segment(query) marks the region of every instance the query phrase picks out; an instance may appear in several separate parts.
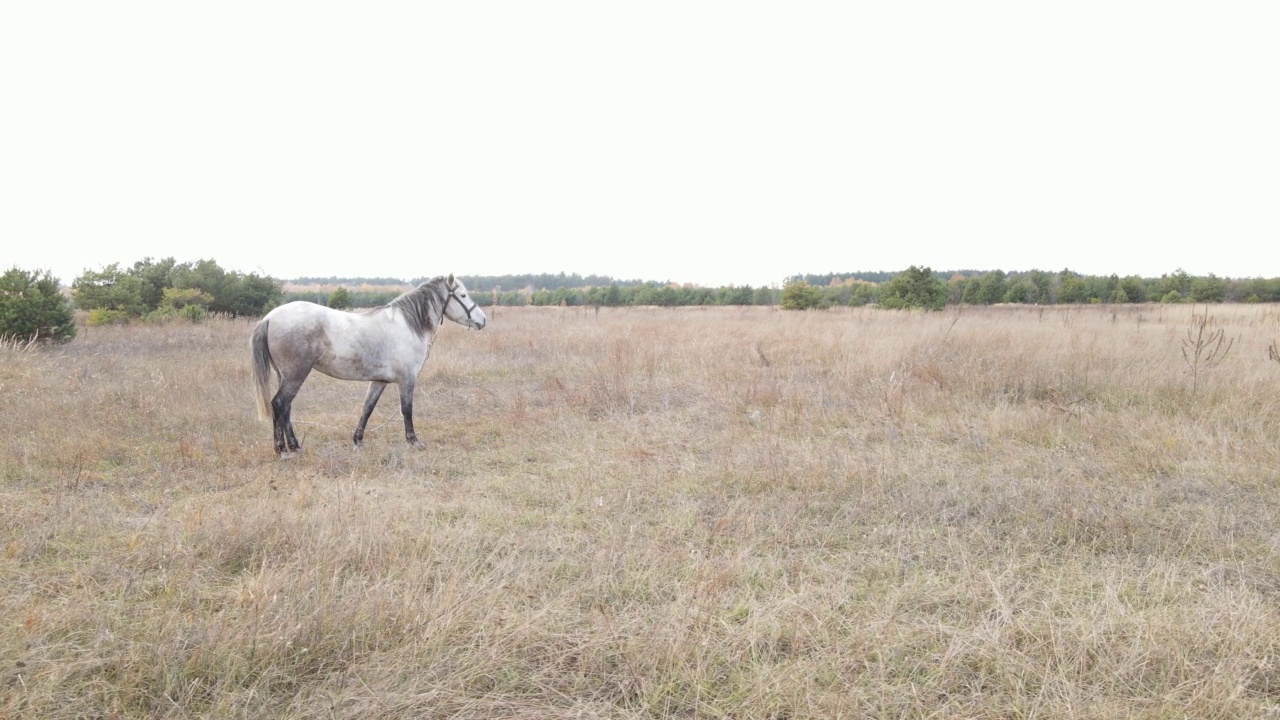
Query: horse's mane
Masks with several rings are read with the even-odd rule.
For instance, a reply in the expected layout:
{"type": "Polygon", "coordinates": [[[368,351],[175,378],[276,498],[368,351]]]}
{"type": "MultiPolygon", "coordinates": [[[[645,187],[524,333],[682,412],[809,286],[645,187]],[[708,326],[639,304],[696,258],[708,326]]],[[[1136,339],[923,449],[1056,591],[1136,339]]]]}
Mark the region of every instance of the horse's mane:
{"type": "Polygon", "coordinates": [[[391,301],[385,307],[395,308],[404,313],[414,331],[421,337],[436,332],[443,318],[444,308],[449,294],[444,276],[438,276],[423,283],[416,288],[402,294],[391,301]]]}

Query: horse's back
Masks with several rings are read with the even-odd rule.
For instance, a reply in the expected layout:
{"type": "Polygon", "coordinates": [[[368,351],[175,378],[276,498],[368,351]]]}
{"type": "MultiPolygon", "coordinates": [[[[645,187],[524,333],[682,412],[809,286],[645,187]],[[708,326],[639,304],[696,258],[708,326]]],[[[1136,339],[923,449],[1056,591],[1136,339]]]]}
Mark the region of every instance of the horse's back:
{"type": "Polygon", "coordinates": [[[425,356],[425,342],[411,333],[395,315],[378,310],[365,313],[356,313],[337,310],[306,301],[294,301],[278,307],[266,315],[272,355],[279,361],[297,367],[314,368],[325,374],[341,379],[400,381],[407,371],[416,374],[425,356]]]}
{"type": "Polygon", "coordinates": [[[333,321],[330,314],[340,312],[321,305],[305,301],[294,301],[277,307],[268,313],[263,320],[267,325],[268,342],[272,356],[277,362],[291,365],[303,364],[309,367],[332,348],[333,321]]]}
{"type": "Polygon", "coordinates": [[[330,308],[313,302],[297,300],[289,302],[278,306],[267,313],[263,319],[271,321],[288,323],[311,317],[318,317],[328,312],[338,312],[330,308]]]}
{"type": "Polygon", "coordinates": [[[386,318],[382,318],[378,309],[356,312],[339,310],[307,301],[293,301],[275,308],[263,318],[270,321],[273,331],[277,327],[290,332],[326,332],[354,336],[363,335],[370,332],[383,333],[388,331],[389,325],[386,318]]]}

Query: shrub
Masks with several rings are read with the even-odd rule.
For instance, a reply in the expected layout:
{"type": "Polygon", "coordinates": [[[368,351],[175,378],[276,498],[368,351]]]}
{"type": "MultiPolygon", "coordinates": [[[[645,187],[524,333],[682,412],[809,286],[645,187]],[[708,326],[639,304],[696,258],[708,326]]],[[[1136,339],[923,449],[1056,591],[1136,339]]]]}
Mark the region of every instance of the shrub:
{"type": "Polygon", "coordinates": [[[161,306],[157,309],[147,314],[145,318],[147,322],[168,322],[181,319],[196,323],[200,322],[208,316],[207,306],[213,301],[212,296],[197,289],[191,288],[164,288],[161,306]]]}
{"type": "Polygon", "coordinates": [[[194,304],[179,308],[171,307],[162,307],[147,314],[144,319],[147,323],[164,323],[182,320],[198,323],[207,318],[209,313],[203,306],[194,304]]]}
{"type": "Polygon", "coordinates": [[[177,310],[182,310],[188,307],[195,306],[206,308],[213,302],[214,297],[196,288],[163,288],[160,308],[171,308],[177,310]]]}
{"type": "Polygon", "coordinates": [[[342,286],[340,286],[330,294],[328,301],[328,307],[335,309],[347,309],[351,308],[353,303],[350,291],[342,286]]]}
{"type": "Polygon", "coordinates": [[[113,310],[105,308],[97,308],[89,311],[88,324],[91,326],[98,326],[116,324],[126,324],[130,318],[129,313],[122,310],[113,310]]]}

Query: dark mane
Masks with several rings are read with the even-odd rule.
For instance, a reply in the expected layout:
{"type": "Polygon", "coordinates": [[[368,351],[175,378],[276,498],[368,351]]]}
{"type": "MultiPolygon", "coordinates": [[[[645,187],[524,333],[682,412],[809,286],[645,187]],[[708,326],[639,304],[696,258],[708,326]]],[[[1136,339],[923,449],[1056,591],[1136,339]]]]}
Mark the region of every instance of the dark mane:
{"type": "Polygon", "coordinates": [[[448,290],[446,286],[446,279],[442,276],[438,276],[399,296],[388,303],[387,307],[395,308],[404,313],[414,331],[421,337],[436,332],[443,317],[445,304],[448,297],[448,290]]]}

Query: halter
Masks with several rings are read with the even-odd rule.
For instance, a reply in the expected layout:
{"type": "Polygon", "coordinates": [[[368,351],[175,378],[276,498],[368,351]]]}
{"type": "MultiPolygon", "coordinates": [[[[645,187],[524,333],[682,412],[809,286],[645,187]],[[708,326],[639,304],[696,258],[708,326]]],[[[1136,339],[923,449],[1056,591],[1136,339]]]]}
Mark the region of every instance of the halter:
{"type": "Polygon", "coordinates": [[[448,297],[443,307],[446,311],[448,306],[449,301],[454,300],[458,301],[459,305],[465,310],[468,323],[468,329],[472,328],[476,325],[472,317],[472,312],[479,307],[473,301],[469,308],[461,297],[456,294],[456,289],[450,288],[448,297]]]}

